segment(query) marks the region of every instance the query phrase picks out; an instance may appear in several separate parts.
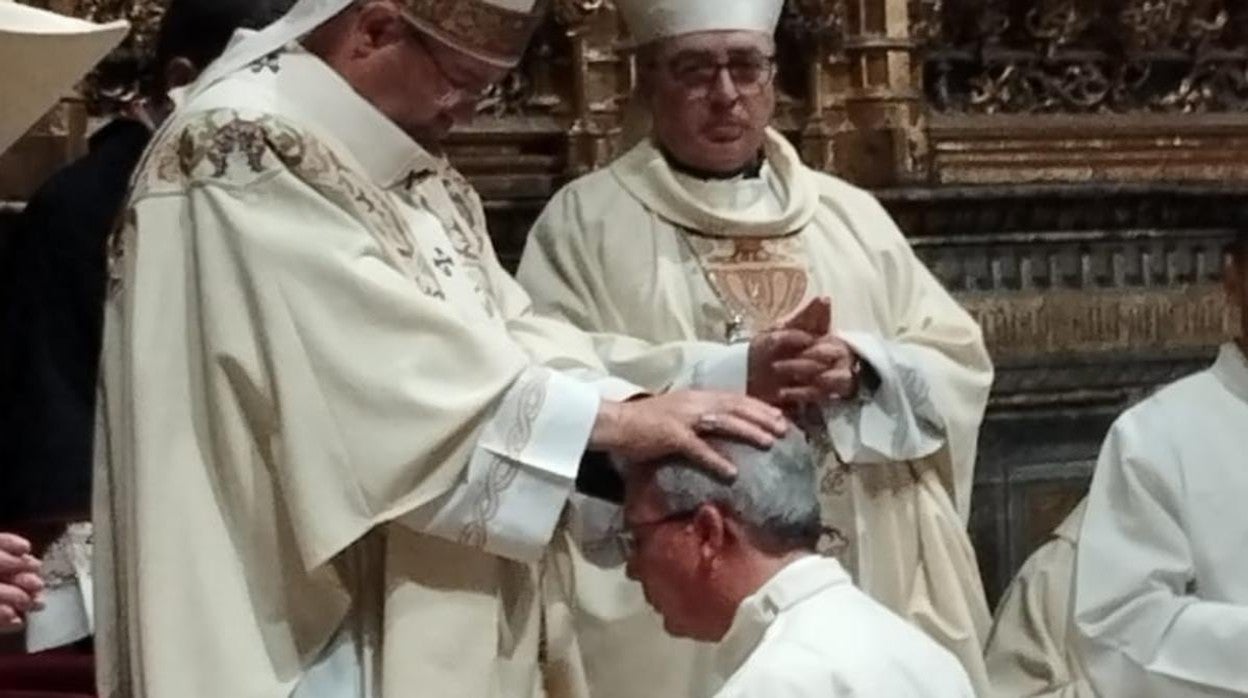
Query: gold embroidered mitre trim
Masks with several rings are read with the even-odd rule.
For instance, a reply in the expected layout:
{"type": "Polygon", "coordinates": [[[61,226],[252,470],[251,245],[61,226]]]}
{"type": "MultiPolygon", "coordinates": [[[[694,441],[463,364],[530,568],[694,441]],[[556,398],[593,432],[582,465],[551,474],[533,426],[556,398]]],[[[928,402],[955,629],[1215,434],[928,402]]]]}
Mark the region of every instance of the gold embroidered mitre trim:
{"type": "Polygon", "coordinates": [[[515,67],[519,62],[542,17],[546,2],[540,0],[531,12],[522,12],[500,7],[486,0],[405,0],[408,18],[419,27],[445,43],[488,62],[505,67],[515,67]]]}

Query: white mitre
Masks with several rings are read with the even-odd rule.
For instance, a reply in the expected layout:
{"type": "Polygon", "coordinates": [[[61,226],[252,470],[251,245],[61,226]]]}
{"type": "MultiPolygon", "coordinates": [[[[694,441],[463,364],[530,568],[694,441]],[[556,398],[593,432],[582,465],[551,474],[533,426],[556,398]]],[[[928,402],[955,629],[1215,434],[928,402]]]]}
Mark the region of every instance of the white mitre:
{"type": "Polygon", "coordinates": [[[0,0],[0,93],[0,153],[18,139],[95,65],[124,38],[130,26],[124,21],[97,24],[4,0],[0,0]]]}
{"type": "Polygon", "coordinates": [[[617,4],[632,35],[634,44],[640,46],[657,40],[689,34],[712,31],[751,31],[769,35],[774,34],[783,10],[784,0],[617,0],[617,4]]]}

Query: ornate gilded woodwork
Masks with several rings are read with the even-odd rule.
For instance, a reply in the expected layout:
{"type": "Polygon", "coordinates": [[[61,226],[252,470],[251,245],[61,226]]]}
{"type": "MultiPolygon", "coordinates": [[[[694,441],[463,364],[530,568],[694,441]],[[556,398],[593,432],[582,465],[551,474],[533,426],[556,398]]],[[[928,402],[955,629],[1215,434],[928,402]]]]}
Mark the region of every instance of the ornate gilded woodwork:
{"type": "Polygon", "coordinates": [[[933,31],[927,56],[926,94],[933,109],[942,112],[989,114],[1192,112],[1243,112],[1248,109],[1248,48],[1244,44],[1248,5],[1222,0],[946,0],[929,20],[933,31]]]}
{"type": "Polygon", "coordinates": [[[996,184],[1027,182],[1248,180],[1248,54],[1248,4],[1223,0],[921,0],[925,33],[923,89],[928,110],[927,132],[932,151],[929,181],[938,183],[996,184]]]}
{"type": "MultiPolygon", "coordinates": [[[[783,87],[777,124],[796,141],[807,162],[865,185],[1117,181],[1248,181],[1248,51],[1248,4],[1226,0],[789,0],[779,37],[783,87]]],[[[550,14],[521,67],[489,94],[480,107],[484,119],[457,141],[467,170],[487,176],[504,160],[518,157],[520,175],[485,183],[500,193],[543,189],[608,162],[627,141],[633,75],[623,29],[611,0],[553,0],[550,14]]],[[[164,4],[158,0],[28,0],[95,19],[128,18],[137,30],[108,65],[87,82],[90,105],[103,111],[134,93],[139,58],[148,50],[164,4]]]]}

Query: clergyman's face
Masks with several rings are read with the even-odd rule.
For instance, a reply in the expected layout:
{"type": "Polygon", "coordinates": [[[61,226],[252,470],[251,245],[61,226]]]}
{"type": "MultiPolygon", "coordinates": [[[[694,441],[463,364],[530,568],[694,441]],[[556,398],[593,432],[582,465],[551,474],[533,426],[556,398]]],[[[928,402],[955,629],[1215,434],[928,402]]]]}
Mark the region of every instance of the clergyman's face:
{"type": "Polygon", "coordinates": [[[708,641],[718,638],[707,636],[702,599],[704,576],[699,571],[698,544],[690,516],[673,516],[665,510],[660,493],[651,475],[629,477],[624,510],[624,525],[633,542],[626,569],[629,578],[640,582],[647,602],[663,617],[665,629],[670,635],[708,641]]]}
{"type": "Polygon", "coordinates": [[[679,162],[690,167],[717,173],[730,173],[747,166],[757,158],[776,106],[774,40],[760,33],[737,31],[699,33],[673,38],[642,52],[643,88],[653,120],[653,136],[679,162]]]}
{"type": "Polygon", "coordinates": [[[426,35],[407,19],[400,8],[389,3],[370,3],[367,7],[378,16],[358,23],[356,45],[366,46],[348,78],[354,88],[399,127],[419,142],[427,143],[439,141],[455,124],[471,120],[483,92],[506,75],[505,69],[456,50],[426,35]]]}
{"type": "Polygon", "coordinates": [[[396,66],[395,78],[396,96],[393,118],[400,127],[419,141],[441,140],[456,123],[471,121],[483,93],[493,84],[504,77],[505,70],[463,54],[413,29],[407,52],[410,68],[405,70],[396,66]]]}

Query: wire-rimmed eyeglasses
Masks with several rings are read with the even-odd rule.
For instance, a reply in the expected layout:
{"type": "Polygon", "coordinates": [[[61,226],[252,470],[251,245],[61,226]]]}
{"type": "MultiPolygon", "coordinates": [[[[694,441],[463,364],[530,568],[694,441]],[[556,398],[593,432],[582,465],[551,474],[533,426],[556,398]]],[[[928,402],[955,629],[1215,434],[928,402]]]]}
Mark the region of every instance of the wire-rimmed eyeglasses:
{"type": "Polygon", "coordinates": [[[627,523],[629,524],[620,523],[615,533],[614,539],[621,557],[625,561],[629,560],[636,551],[639,545],[637,535],[638,530],[651,529],[669,523],[690,518],[695,514],[697,510],[687,510],[672,513],[650,521],[627,523]]]}
{"type": "Polygon", "coordinates": [[[775,78],[777,71],[775,55],[765,55],[750,51],[743,53],[730,53],[727,60],[721,60],[709,54],[679,55],[663,64],[671,79],[681,86],[690,100],[706,99],[715,89],[722,73],[726,72],[732,84],[742,97],[758,96],[775,78]]]}

